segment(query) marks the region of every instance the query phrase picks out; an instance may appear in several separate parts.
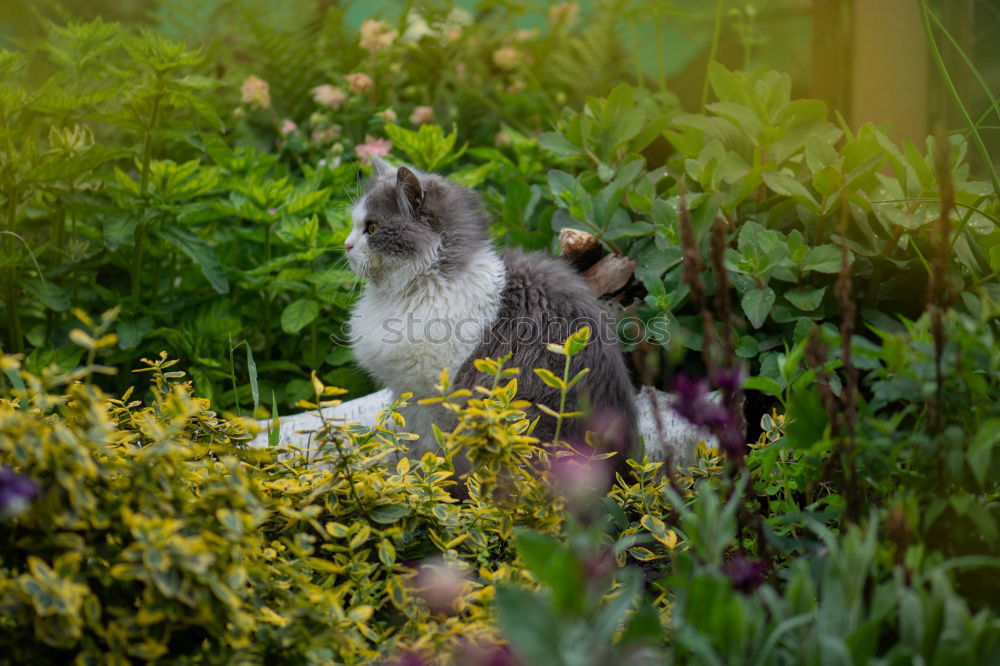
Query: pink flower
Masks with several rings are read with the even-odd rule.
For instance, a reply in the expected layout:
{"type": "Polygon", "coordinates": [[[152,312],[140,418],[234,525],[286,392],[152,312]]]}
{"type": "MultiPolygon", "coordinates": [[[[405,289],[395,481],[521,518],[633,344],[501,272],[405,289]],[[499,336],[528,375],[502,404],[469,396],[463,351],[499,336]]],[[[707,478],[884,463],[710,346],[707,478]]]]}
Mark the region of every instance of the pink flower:
{"type": "Polygon", "coordinates": [[[374,138],[366,134],[365,142],[356,146],[355,151],[362,164],[371,165],[371,156],[378,156],[383,157],[388,155],[394,145],[390,140],[374,138]]]}
{"type": "Polygon", "coordinates": [[[265,109],[270,107],[271,103],[269,92],[269,84],[255,75],[249,75],[242,85],[241,90],[242,101],[250,105],[251,107],[265,109]]]}
{"type": "Polygon", "coordinates": [[[359,43],[362,49],[366,50],[373,53],[386,48],[392,45],[398,35],[398,31],[390,29],[389,25],[382,21],[372,19],[368,19],[363,22],[360,28],[360,38],[359,43]]]}
{"type": "Polygon", "coordinates": [[[517,48],[510,46],[504,46],[494,52],[492,58],[497,67],[504,70],[511,70],[517,67],[522,61],[522,54],[517,48]]]}
{"type": "MultiPolygon", "coordinates": [[[[586,450],[582,452],[575,451],[562,453],[551,462],[550,477],[555,489],[572,503],[592,500],[595,496],[603,496],[611,482],[611,470],[606,460],[593,460],[593,451],[586,450]]],[[[586,445],[578,445],[578,448],[587,449],[586,445]]]]}
{"type": "Polygon", "coordinates": [[[522,91],[526,87],[526,83],[520,79],[514,79],[507,88],[506,91],[509,94],[515,95],[522,91]]]}
{"type": "Polygon", "coordinates": [[[565,2],[554,6],[549,9],[549,18],[550,24],[554,27],[565,25],[568,26],[575,22],[580,10],[579,4],[575,2],[565,2]]]}
{"type": "Polygon", "coordinates": [[[465,573],[459,566],[440,557],[424,560],[411,584],[417,593],[425,602],[432,613],[437,614],[451,614],[457,611],[467,580],[465,573]]]}
{"type": "Polygon", "coordinates": [[[285,119],[281,121],[280,132],[284,137],[298,129],[298,127],[296,123],[289,119],[285,119]]]}
{"type": "Polygon", "coordinates": [[[317,146],[321,146],[332,142],[339,137],[341,128],[339,125],[333,125],[323,129],[314,129],[311,134],[312,143],[317,146]]]}
{"type": "Polygon", "coordinates": [[[383,122],[388,124],[393,123],[397,120],[397,115],[393,109],[387,108],[379,114],[383,122]]]}
{"type": "Polygon", "coordinates": [[[370,89],[373,84],[373,80],[367,74],[361,73],[351,73],[343,76],[348,83],[349,90],[354,93],[363,93],[370,89]]]}
{"type": "Polygon", "coordinates": [[[451,43],[456,41],[461,38],[462,34],[462,28],[459,26],[452,26],[447,28],[444,32],[442,36],[444,43],[451,43]]]}
{"type": "Polygon", "coordinates": [[[513,33],[513,37],[515,41],[522,42],[530,40],[536,38],[538,35],[538,29],[518,29],[513,33]]]}
{"type": "Polygon", "coordinates": [[[434,111],[432,107],[428,106],[416,106],[409,117],[410,124],[419,125],[433,123],[434,121],[434,111]]]}
{"type": "Polygon", "coordinates": [[[329,84],[323,84],[312,89],[313,98],[317,104],[335,109],[339,108],[347,98],[347,94],[340,88],[329,84]]]}

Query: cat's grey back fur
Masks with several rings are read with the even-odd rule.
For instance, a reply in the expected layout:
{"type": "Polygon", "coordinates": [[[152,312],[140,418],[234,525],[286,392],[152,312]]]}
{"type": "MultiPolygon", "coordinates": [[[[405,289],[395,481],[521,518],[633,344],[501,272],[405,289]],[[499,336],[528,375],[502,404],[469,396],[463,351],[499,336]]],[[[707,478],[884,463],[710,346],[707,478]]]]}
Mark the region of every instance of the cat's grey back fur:
{"type": "MultiPolygon", "coordinates": [[[[472,364],[475,359],[513,354],[506,366],[519,368],[518,397],[559,410],[560,390],[548,386],[533,372],[533,368],[545,368],[562,378],[566,358],[547,349],[547,343],[560,343],[585,325],[591,329],[591,340],[584,350],[571,360],[570,377],[585,367],[590,371],[567,397],[566,412],[585,406],[592,418],[567,420],[563,434],[579,440],[588,426],[615,426],[610,421],[617,419],[619,430],[612,443],[623,455],[636,450],[634,389],[613,328],[613,319],[590,291],[582,276],[565,261],[540,252],[526,253],[520,250],[507,250],[502,255],[507,271],[506,283],[501,295],[499,312],[491,330],[456,375],[456,384],[463,388],[471,388],[486,381],[472,364]]],[[[551,440],[555,432],[556,420],[532,408],[530,417],[542,416],[534,434],[544,441],[551,440]]]]}

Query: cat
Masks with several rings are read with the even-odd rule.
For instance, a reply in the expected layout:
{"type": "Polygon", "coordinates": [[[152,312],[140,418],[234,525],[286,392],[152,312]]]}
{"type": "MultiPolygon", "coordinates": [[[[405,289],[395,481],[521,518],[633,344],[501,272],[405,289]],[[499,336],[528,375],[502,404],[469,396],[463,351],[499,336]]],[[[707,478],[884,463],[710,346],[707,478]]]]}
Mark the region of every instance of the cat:
{"type": "MultiPolygon", "coordinates": [[[[541,252],[495,251],[488,233],[489,218],[477,193],[445,178],[403,166],[397,168],[376,157],[363,192],[352,208],[352,229],[344,245],[351,268],[367,281],[349,322],[352,352],[362,368],[396,395],[411,390],[417,399],[434,395],[442,368],[448,368],[457,389],[491,383],[472,365],[475,359],[513,354],[505,367],[519,368],[518,398],[559,409],[559,391],[549,387],[531,370],[543,367],[562,377],[565,358],[546,349],[546,343],[560,343],[585,324],[592,329],[590,343],[572,361],[571,374],[588,367],[590,372],[568,394],[566,412],[586,408],[592,418],[566,421],[560,438],[580,441],[588,424],[601,429],[606,446],[619,450],[618,461],[638,449],[633,386],[609,316],[578,273],[564,261],[541,252]]],[[[420,435],[409,451],[416,455],[437,449],[430,424],[449,429],[449,413],[437,406],[409,406],[403,410],[407,431],[420,435]]],[[[547,443],[554,438],[556,420],[531,407],[527,417],[542,416],[532,435],[547,443]]]]}

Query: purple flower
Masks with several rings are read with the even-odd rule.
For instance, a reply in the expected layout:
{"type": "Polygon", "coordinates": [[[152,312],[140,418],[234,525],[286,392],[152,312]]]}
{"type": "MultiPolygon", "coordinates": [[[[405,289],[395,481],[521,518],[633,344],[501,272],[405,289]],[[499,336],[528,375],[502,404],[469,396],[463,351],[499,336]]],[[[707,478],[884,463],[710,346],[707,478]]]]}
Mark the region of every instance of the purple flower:
{"type": "Polygon", "coordinates": [[[15,516],[23,512],[31,501],[38,494],[38,485],[31,479],[17,473],[5,466],[0,469],[0,515],[7,516],[15,516]]]}
{"type": "Polygon", "coordinates": [[[550,468],[551,479],[554,489],[566,498],[571,505],[588,506],[595,497],[603,497],[611,483],[611,472],[607,461],[591,459],[594,453],[586,444],[577,444],[574,452],[556,456],[552,461],[550,468]]]}
{"type": "Polygon", "coordinates": [[[469,642],[452,655],[455,663],[470,666],[518,666],[518,662],[508,646],[492,646],[469,642]]]}
{"type": "Polygon", "coordinates": [[[722,568],[723,572],[731,581],[735,589],[745,594],[749,594],[762,585],[767,567],[765,563],[751,561],[740,554],[724,564],[722,568]]]}
{"type": "Polygon", "coordinates": [[[736,367],[720,368],[716,369],[712,374],[712,379],[714,384],[724,395],[729,396],[735,395],[741,388],[745,379],[745,372],[741,365],[736,367]]]}
{"type": "Polygon", "coordinates": [[[428,662],[423,659],[418,653],[408,652],[401,655],[393,662],[393,666],[427,666],[428,662]]]}
{"type": "Polygon", "coordinates": [[[739,459],[743,457],[745,445],[743,435],[735,424],[731,423],[726,427],[716,432],[720,447],[724,453],[732,459],[739,459]]]}
{"type": "Polygon", "coordinates": [[[724,407],[713,400],[709,396],[709,382],[704,379],[695,379],[682,375],[678,375],[675,380],[673,388],[676,398],[671,405],[673,409],[693,425],[710,429],[714,431],[727,428],[731,422],[730,414],[724,407]]]}

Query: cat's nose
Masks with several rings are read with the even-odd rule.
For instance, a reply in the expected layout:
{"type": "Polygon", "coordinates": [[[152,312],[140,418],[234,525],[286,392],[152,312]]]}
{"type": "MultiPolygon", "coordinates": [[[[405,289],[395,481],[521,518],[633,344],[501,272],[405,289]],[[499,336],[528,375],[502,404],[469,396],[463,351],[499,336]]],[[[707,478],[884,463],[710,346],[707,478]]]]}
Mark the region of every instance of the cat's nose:
{"type": "Polygon", "coordinates": [[[353,243],[345,242],[344,247],[347,252],[349,252],[353,249],[354,245],[353,243]]]}

